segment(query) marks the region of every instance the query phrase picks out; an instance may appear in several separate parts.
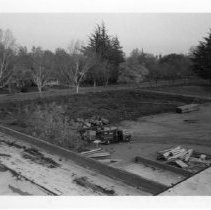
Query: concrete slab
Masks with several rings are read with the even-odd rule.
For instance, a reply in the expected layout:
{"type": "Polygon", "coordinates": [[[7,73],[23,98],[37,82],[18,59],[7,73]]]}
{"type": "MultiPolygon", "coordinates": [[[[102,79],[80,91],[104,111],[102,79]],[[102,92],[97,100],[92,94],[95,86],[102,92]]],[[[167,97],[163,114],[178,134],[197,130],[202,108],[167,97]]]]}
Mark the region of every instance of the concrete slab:
{"type": "Polygon", "coordinates": [[[158,195],[167,196],[177,196],[175,195],[184,196],[204,196],[210,196],[211,194],[211,167],[197,174],[183,182],[180,183],[174,187],[158,195]]]}
{"type": "Polygon", "coordinates": [[[2,170],[4,166],[0,165],[0,194],[3,195],[43,195],[48,195],[50,194],[43,189],[20,176],[17,177],[12,174],[11,171],[10,171],[6,169],[2,170]]]}

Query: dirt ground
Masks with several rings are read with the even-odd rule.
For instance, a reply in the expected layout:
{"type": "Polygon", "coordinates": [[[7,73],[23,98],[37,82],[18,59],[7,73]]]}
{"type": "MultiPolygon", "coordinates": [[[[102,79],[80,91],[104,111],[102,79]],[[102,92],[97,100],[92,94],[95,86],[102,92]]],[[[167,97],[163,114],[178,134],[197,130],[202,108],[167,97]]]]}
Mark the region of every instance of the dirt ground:
{"type": "MultiPolygon", "coordinates": [[[[180,145],[185,145],[199,152],[204,153],[211,154],[211,105],[209,102],[200,106],[200,110],[193,112],[184,114],[172,113],[166,113],[150,116],[140,118],[136,121],[125,121],[121,122],[120,127],[127,129],[131,132],[134,141],[127,143],[123,143],[107,145],[103,146],[105,150],[111,153],[113,158],[122,160],[114,166],[124,168],[127,170],[131,168],[131,162],[134,160],[135,156],[140,156],[144,157],[148,159],[156,160],[156,152],[160,150],[166,149],[173,146],[180,145]]],[[[143,175],[147,177],[149,175],[143,175]]]]}

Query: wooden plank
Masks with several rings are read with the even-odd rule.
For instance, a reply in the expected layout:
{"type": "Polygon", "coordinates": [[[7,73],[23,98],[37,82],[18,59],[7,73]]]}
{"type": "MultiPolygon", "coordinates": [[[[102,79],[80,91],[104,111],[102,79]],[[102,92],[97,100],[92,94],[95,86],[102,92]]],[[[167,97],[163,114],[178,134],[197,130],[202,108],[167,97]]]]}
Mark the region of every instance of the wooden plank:
{"type": "Polygon", "coordinates": [[[186,113],[199,110],[199,104],[187,104],[189,105],[180,106],[176,108],[176,112],[179,113],[186,113]]]}
{"type": "Polygon", "coordinates": [[[193,153],[193,149],[189,149],[187,155],[185,157],[185,161],[188,162],[190,157],[191,157],[192,153],[193,153]]]}
{"type": "Polygon", "coordinates": [[[97,161],[100,161],[102,163],[114,163],[122,161],[119,159],[100,159],[97,161]]]}
{"type": "MultiPolygon", "coordinates": [[[[171,161],[181,168],[186,168],[189,166],[181,160],[178,159],[176,160],[171,161]]],[[[169,163],[171,163],[170,161],[169,163]]]]}
{"type": "Polygon", "coordinates": [[[87,155],[87,157],[92,158],[97,158],[110,156],[110,153],[104,152],[105,153],[101,152],[103,153],[96,153],[87,155]]]}
{"type": "Polygon", "coordinates": [[[98,149],[89,150],[91,151],[82,152],[79,154],[86,155],[87,155],[95,153],[102,150],[102,148],[96,148],[98,149]]]}

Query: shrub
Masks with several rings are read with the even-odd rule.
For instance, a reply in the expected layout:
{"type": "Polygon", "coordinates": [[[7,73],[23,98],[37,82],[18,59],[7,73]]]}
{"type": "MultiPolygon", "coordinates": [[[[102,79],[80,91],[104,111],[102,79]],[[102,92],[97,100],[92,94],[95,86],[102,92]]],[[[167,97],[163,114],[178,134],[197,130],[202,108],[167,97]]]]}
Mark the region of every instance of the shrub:
{"type": "Polygon", "coordinates": [[[68,148],[68,149],[81,150],[86,146],[85,142],[81,140],[80,134],[78,132],[78,128],[76,123],[68,118],[69,117],[65,116],[63,108],[57,105],[53,104],[47,106],[43,108],[41,106],[37,106],[37,108],[32,114],[30,117],[30,124],[32,129],[31,133],[35,136],[48,141],[57,145],[68,148]]]}

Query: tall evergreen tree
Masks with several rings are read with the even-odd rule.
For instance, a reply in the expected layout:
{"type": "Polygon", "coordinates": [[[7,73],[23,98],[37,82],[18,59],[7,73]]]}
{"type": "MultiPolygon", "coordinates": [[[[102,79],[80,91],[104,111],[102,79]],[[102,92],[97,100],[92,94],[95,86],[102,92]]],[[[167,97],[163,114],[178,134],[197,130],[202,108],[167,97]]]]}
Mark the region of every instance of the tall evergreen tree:
{"type": "MultiPolygon", "coordinates": [[[[113,37],[109,35],[108,34],[104,24],[103,22],[101,25],[97,25],[95,30],[93,34],[89,37],[89,41],[88,45],[84,48],[84,53],[87,53],[94,52],[99,59],[103,62],[107,62],[109,67],[110,76],[109,77],[109,81],[113,83],[117,82],[119,69],[119,64],[123,62],[124,60],[124,55],[118,39],[117,37],[113,37]]],[[[97,67],[96,70],[97,72],[97,67]]]]}
{"type": "Polygon", "coordinates": [[[211,83],[211,29],[210,32],[208,36],[204,38],[204,41],[201,41],[194,51],[192,60],[193,62],[193,69],[196,74],[201,77],[205,79],[209,79],[211,83]]]}

